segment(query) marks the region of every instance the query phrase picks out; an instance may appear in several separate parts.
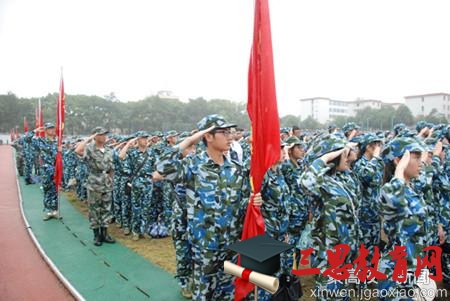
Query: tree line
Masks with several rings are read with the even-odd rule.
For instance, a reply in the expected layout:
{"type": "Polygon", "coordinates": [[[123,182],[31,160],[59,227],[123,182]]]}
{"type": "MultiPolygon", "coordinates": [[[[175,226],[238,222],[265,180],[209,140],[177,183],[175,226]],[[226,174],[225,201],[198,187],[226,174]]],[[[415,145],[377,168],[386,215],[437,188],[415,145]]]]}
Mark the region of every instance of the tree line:
{"type": "MultiPolygon", "coordinates": [[[[210,114],[221,114],[228,120],[245,129],[251,129],[246,109],[246,103],[238,103],[222,99],[213,99],[208,101],[201,97],[182,102],[176,99],[161,98],[157,96],[151,96],[137,102],[121,102],[112,94],[104,97],[81,95],[65,95],[65,134],[70,135],[89,134],[92,128],[100,125],[116,132],[127,134],[132,133],[138,130],[161,131],[173,130],[182,131],[189,131],[196,127],[196,123],[204,116],[210,114]]],[[[346,122],[355,122],[364,129],[389,130],[394,124],[404,123],[408,126],[413,126],[419,119],[434,123],[447,123],[447,120],[435,111],[426,116],[419,116],[415,119],[407,106],[402,105],[395,109],[387,106],[379,109],[365,108],[358,111],[355,117],[338,117],[332,122],[341,128],[346,122]]],[[[23,132],[23,118],[26,117],[30,129],[35,128],[35,111],[39,98],[20,98],[11,92],[5,95],[0,95],[0,132],[8,132],[13,128],[18,128],[19,132],[23,132]]],[[[310,117],[301,121],[299,116],[287,115],[280,119],[280,127],[291,127],[296,125],[304,129],[317,129],[324,128],[329,124],[322,124],[310,117]]],[[[44,122],[55,122],[57,93],[53,93],[41,98],[44,116],[44,122]]]]}

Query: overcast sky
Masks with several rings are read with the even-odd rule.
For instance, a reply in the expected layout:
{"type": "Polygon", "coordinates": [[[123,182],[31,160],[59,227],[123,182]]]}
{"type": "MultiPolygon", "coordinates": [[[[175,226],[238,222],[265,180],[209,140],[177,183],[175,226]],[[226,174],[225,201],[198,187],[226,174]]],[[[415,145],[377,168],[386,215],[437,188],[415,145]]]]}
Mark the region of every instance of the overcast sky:
{"type": "MultiPolygon", "coordinates": [[[[41,96],[58,91],[60,67],[63,66],[66,94],[106,95],[113,91],[121,101],[142,99],[163,90],[171,90],[176,95],[186,98],[203,97],[247,101],[247,74],[253,27],[254,1],[250,0],[106,0],[0,0],[0,95],[10,91],[21,97],[41,96]]],[[[407,95],[450,91],[450,30],[450,1],[379,0],[375,1],[348,0],[330,1],[270,0],[270,4],[278,105],[281,116],[296,111],[297,99],[321,96],[342,100],[353,100],[358,97],[400,102],[407,95]]]]}

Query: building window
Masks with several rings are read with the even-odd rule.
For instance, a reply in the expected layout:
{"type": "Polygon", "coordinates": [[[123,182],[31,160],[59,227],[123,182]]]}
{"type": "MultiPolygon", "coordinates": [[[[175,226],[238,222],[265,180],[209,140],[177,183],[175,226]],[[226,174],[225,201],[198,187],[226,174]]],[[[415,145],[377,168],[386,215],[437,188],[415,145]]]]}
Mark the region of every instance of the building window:
{"type": "MultiPolygon", "coordinates": [[[[421,111],[424,112],[424,106],[421,106],[421,111]]],[[[423,100],[423,99],[422,98],[422,100],[423,100]]]]}

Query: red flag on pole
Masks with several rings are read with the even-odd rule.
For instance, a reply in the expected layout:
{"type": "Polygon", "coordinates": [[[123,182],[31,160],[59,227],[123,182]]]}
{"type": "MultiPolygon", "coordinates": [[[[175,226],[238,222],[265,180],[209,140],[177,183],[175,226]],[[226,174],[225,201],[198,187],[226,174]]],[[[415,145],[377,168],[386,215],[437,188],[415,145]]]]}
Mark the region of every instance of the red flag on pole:
{"type": "Polygon", "coordinates": [[[27,133],[29,129],[28,126],[28,124],[26,116],[24,116],[24,133],[27,133]]]}
{"type": "MultiPolygon", "coordinates": [[[[250,176],[252,185],[252,189],[254,193],[260,192],[264,176],[268,169],[280,159],[280,149],[279,120],[276,96],[272,46],[269,9],[268,0],[256,0],[255,5],[254,30],[253,41],[250,58],[248,78],[248,97],[247,110],[251,121],[252,133],[252,147],[250,176]]],[[[259,208],[252,205],[253,201],[252,198],[248,206],[243,228],[242,240],[261,234],[265,233],[265,224],[259,208]]],[[[235,300],[241,300],[254,288],[253,284],[240,278],[236,278],[235,283],[235,300]]]]}
{"type": "MultiPolygon", "coordinates": [[[[38,118],[39,122],[38,127],[43,127],[44,125],[43,111],[42,108],[41,99],[39,99],[38,106],[38,118]]],[[[43,131],[41,131],[38,136],[41,137],[45,137],[45,132],[43,131]]]]}
{"type": "MultiPolygon", "coordinates": [[[[56,124],[57,144],[59,149],[62,145],[64,126],[65,102],[63,77],[61,73],[60,88],[59,95],[57,101],[57,109],[56,124]]],[[[58,151],[56,156],[55,167],[55,172],[54,179],[57,191],[62,181],[63,172],[63,168],[62,155],[61,151],[58,151]]]]}

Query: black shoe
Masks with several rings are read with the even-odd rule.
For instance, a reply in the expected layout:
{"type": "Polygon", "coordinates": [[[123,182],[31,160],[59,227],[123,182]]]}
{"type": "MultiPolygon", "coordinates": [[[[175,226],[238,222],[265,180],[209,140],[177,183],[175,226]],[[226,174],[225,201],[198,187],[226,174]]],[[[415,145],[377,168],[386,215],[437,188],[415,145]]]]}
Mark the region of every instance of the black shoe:
{"type": "Polygon", "coordinates": [[[25,179],[25,184],[27,185],[34,184],[34,182],[30,179],[25,179]]]}
{"type": "Polygon", "coordinates": [[[98,229],[93,229],[94,235],[94,245],[97,246],[101,246],[102,244],[102,237],[101,233],[100,228],[96,228],[98,229]]]}
{"type": "Polygon", "coordinates": [[[112,237],[108,235],[107,230],[107,228],[103,227],[102,226],[101,231],[102,241],[106,243],[115,243],[115,241],[112,237]]]}

